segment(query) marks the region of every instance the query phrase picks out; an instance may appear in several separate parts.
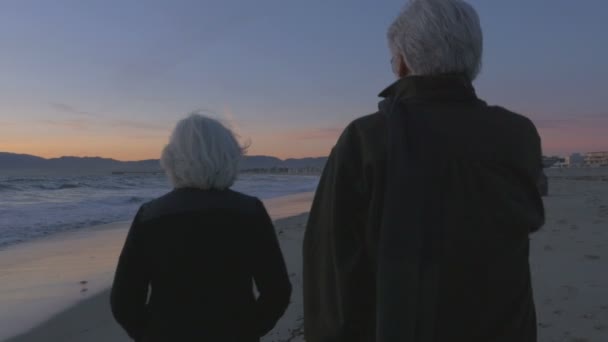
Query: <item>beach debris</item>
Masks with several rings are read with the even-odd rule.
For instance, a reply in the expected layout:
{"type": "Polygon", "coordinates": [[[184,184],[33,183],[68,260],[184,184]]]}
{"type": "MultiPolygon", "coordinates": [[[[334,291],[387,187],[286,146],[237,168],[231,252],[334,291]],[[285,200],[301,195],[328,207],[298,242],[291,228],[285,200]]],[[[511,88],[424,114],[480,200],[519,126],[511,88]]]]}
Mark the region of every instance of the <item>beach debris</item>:
{"type": "Polygon", "coordinates": [[[585,338],[582,338],[576,337],[569,340],[572,342],[589,342],[589,339],[585,338]]]}
{"type": "Polygon", "coordinates": [[[586,313],[581,316],[585,319],[594,319],[595,317],[595,315],[590,313],[586,313]]]}
{"type": "Polygon", "coordinates": [[[565,285],[560,287],[565,290],[566,293],[562,296],[562,300],[566,301],[571,299],[575,299],[577,296],[579,292],[578,288],[569,285],[565,285]]]}

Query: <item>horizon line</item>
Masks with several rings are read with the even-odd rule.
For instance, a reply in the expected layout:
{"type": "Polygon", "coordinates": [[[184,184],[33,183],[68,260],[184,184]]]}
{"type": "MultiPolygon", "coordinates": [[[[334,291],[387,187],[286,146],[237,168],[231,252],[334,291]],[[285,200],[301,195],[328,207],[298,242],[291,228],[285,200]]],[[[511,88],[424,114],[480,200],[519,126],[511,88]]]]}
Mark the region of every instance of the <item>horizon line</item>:
{"type": "MultiPolygon", "coordinates": [[[[0,151],[0,154],[4,153],[9,154],[34,157],[43,159],[48,160],[66,158],[95,159],[93,158],[112,160],[120,162],[134,162],[153,161],[157,161],[161,158],[147,158],[135,160],[127,160],[119,159],[111,157],[95,156],[89,156],[63,155],[56,157],[44,157],[37,155],[27,153],[23,153],[6,151],[0,151]]],[[[328,158],[328,155],[324,156],[293,157],[283,158],[271,155],[258,154],[254,155],[250,155],[244,154],[243,157],[266,157],[275,158],[284,161],[292,159],[307,159],[328,158]]]]}

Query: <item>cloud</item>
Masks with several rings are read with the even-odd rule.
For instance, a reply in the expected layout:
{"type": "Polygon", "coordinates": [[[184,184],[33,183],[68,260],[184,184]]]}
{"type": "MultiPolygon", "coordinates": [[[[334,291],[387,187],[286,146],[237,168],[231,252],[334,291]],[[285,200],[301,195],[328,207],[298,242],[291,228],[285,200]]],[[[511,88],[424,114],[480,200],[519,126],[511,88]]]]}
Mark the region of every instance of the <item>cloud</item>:
{"type": "Polygon", "coordinates": [[[111,127],[118,128],[122,127],[125,128],[149,130],[168,131],[172,128],[170,125],[142,121],[126,120],[114,120],[109,124],[111,127]]]}
{"type": "Polygon", "coordinates": [[[109,132],[121,132],[126,134],[130,134],[135,131],[140,132],[145,131],[152,132],[152,134],[159,133],[168,133],[172,127],[168,125],[143,121],[125,120],[94,120],[86,118],[75,118],[73,119],[49,119],[37,121],[37,123],[52,126],[77,130],[86,130],[94,128],[109,132]]]}
{"type": "Polygon", "coordinates": [[[608,119],[608,112],[604,113],[597,113],[588,115],[589,118],[595,118],[608,119]]]}
{"type": "Polygon", "coordinates": [[[337,139],[341,133],[343,129],[334,127],[329,127],[325,128],[314,128],[298,129],[290,130],[280,135],[284,135],[286,138],[294,140],[316,140],[333,139],[337,139]]]}
{"type": "Polygon", "coordinates": [[[581,128],[588,128],[601,127],[608,128],[608,114],[598,114],[594,115],[590,115],[576,118],[546,118],[532,119],[538,128],[542,129],[581,128]]]}
{"type": "Polygon", "coordinates": [[[222,43],[226,38],[235,34],[250,22],[257,19],[244,10],[240,13],[228,12],[224,15],[216,15],[210,20],[200,20],[200,16],[191,12],[185,13],[170,23],[169,30],[169,36],[155,40],[153,44],[142,43],[133,55],[129,56],[127,62],[117,68],[116,78],[119,87],[136,85],[145,86],[146,82],[162,80],[178,66],[185,62],[198,59],[218,43],[222,43]],[[225,23],[233,23],[226,26],[225,23]]]}
{"type": "Polygon", "coordinates": [[[86,111],[81,110],[71,105],[65,103],[55,102],[54,102],[49,103],[49,104],[53,110],[60,112],[71,114],[80,115],[90,116],[94,115],[93,113],[86,111]]]}
{"type": "Polygon", "coordinates": [[[533,120],[538,129],[547,128],[558,128],[570,126],[574,124],[574,123],[578,123],[577,120],[569,119],[535,119],[537,120],[533,120]]]}
{"type": "Polygon", "coordinates": [[[84,119],[63,119],[61,120],[41,120],[36,122],[43,124],[53,126],[64,128],[79,130],[89,130],[94,123],[92,121],[84,119]]]}

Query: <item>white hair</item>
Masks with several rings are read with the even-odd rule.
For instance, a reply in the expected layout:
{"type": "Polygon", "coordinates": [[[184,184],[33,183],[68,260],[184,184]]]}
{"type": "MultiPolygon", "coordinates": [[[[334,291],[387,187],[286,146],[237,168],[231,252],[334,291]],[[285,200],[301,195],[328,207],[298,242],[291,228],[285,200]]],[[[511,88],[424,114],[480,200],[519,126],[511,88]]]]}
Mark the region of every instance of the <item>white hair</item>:
{"type": "Polygon", "coordinates": [[[404,60],[412,75],[433,75],[455,73],[463,73],[473,81],[480,72],[483,46],[483,36],[479,18],[474,8],[466,2],[461,0],[411,0],[390,27],[387,34],[391,51],[395,55],[400,55],[404,60]]]}
{"type": "Polygon", "coordinates": [[[161,157],[161,165],[175,188],[184,188],[215,189],[222,190],[231,187],[237,178],[239,162],[244,152],[233,132],[218,121],[194,112],[186,118],[178,122],[170,138],[169,144],[164,148],[161,157]]]}

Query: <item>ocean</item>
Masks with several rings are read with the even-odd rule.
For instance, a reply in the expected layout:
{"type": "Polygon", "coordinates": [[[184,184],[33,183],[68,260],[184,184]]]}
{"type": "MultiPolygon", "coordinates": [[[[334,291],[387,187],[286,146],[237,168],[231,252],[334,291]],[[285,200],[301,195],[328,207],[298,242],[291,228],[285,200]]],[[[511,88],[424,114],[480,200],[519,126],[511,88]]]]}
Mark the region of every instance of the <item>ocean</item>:
{"type": "MultiPolygon", "coordinates": [[[[25,242],[51,234],[108,223],[132,219],[140,205],[170,191],[171,187],[165,175],[159,174],[139,175],[120,175],[90,176],[63,176],[30,177],[0,176],[0,249],[7,246],[25,242]]],[[[273,198],[298,193],[314,191],[318,184],[319,176],[268,175],[243,174],[231,189],[264,199],[273,198]]]]}

